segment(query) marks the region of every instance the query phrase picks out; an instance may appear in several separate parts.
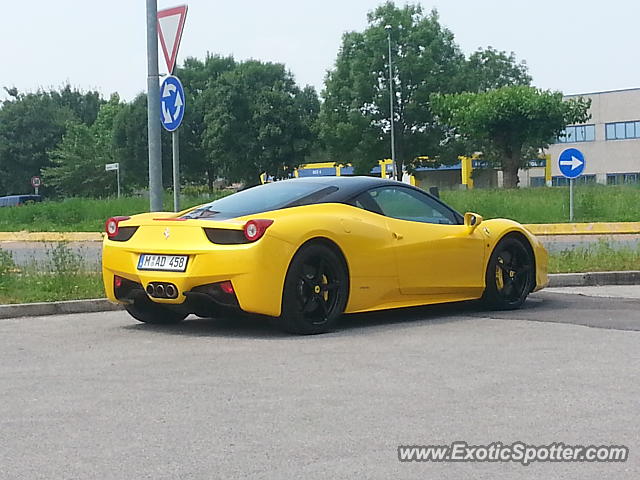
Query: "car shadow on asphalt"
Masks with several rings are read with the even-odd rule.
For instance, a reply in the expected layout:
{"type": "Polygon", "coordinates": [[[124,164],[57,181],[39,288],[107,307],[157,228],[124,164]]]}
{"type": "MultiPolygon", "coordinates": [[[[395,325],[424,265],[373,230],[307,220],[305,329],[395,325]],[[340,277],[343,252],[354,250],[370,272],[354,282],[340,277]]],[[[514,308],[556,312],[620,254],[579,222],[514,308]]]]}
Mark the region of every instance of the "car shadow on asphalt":
{"type": "Polygon", "coordinates": [[[204,337],[217,337],[267,339],[321,338],[328,335],[333,336],[358,335],[367,334],[400,326],[416,326],[424,323],[437,324],[472,320],[471,313],[480,313],[484,308],[476,301],[405,308],[344,315],[340,320],[333,331],[322,335],[308,336],[301,336],[280,331],[271,317],[244,314],[230,315],[213,318],[199,318],[193,315],[177,325],[160,325],[139,323],[126,325],[120,328],[142,332],[150,332],[168,335],[184,335],[204,337]]]}

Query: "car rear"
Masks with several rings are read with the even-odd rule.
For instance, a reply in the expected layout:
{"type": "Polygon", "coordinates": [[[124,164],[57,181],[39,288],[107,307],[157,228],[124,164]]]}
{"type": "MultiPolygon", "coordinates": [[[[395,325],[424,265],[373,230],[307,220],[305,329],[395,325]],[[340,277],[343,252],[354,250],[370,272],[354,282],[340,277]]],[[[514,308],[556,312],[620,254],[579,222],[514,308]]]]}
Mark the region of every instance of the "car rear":
{"type": "Polygon", "coordinates": [[[159,304],[180,305],[191,313],[210,306],[233,307],[252,312],[277,315],[279,308],[272,299],[279,280],[286,274],[278,262],[270,262],[268,259],[291,255],[292,246],[268,234],[269,219],[254,219],[215,221],[143,214],[131,218],[119,217],[109,220],[103,246],[103,276],[108,299],[125,304],[142,297],[159,304]]]}

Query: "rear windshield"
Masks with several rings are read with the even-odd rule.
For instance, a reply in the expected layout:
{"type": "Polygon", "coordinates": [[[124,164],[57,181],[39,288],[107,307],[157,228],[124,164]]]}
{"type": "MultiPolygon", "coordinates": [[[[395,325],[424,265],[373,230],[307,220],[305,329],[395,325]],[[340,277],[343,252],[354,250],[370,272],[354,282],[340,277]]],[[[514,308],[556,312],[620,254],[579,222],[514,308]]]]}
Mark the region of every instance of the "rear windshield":
{"type": "Polygon", "coordinates": [[[314,203],[319,203],[324,197],[337,190],[337,187],[307,182],[299,182],[293,180],[278,182],[257,186],[228,196],[217,200],[189,212],[182,218],[199,219],[211,218],[216,220],[237,217],[275,210],[287,207],[304,205],[314,203]]]}

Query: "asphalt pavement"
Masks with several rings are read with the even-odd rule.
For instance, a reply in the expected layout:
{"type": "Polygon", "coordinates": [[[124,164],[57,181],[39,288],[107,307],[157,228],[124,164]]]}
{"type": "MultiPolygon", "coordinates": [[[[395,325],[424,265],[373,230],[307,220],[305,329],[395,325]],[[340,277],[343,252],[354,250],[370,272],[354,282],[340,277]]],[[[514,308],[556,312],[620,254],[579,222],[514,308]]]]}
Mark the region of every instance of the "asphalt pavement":
{"type": "Polygon", "coordinates": [[[190,319],[173,328],[139,324],[122,311],[87,314],[0,320],[0,479],[216,479],[245,478],[278,479],[428,478],[441,479],[640,478],[640,379],[640,299],[589,296],[559,292],[543,292],[532,295],[522,311],[489,313],[474,303],[409,309],[347,316],[334,333],[309,337],[288,336],[277,331],[263,318],[190,319]],[[397,445],[447,444],[459,439],[472,444],[509,443],[519,440],[533,444],[624,444],[631,449],[627,463],[535,463],[526,467],[512,463],[399,463],[397,445]]]}

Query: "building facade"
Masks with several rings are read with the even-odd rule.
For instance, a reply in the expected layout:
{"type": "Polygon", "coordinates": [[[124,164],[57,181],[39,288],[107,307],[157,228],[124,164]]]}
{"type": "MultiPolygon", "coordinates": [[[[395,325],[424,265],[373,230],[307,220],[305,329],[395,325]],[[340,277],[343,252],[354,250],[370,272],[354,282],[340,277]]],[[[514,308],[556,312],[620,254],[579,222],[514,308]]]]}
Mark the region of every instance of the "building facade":
{"type": "Polygon", "coordinates": [[[592,118],[584,125],[570,125],[565,131],[565,135],[547,149],[551,162],[551,172],[553,185],[566,184],[566,180],[561,175],[558,168],[558,157],[565,148],[576,148],[584,154],[586,163],[584,172],[579,182],[614,185],[628,183],[638,183],[640,179],[640,88],[566,96],[567,99],[581,97],[591,99],[590,113],[592,118]]]}

